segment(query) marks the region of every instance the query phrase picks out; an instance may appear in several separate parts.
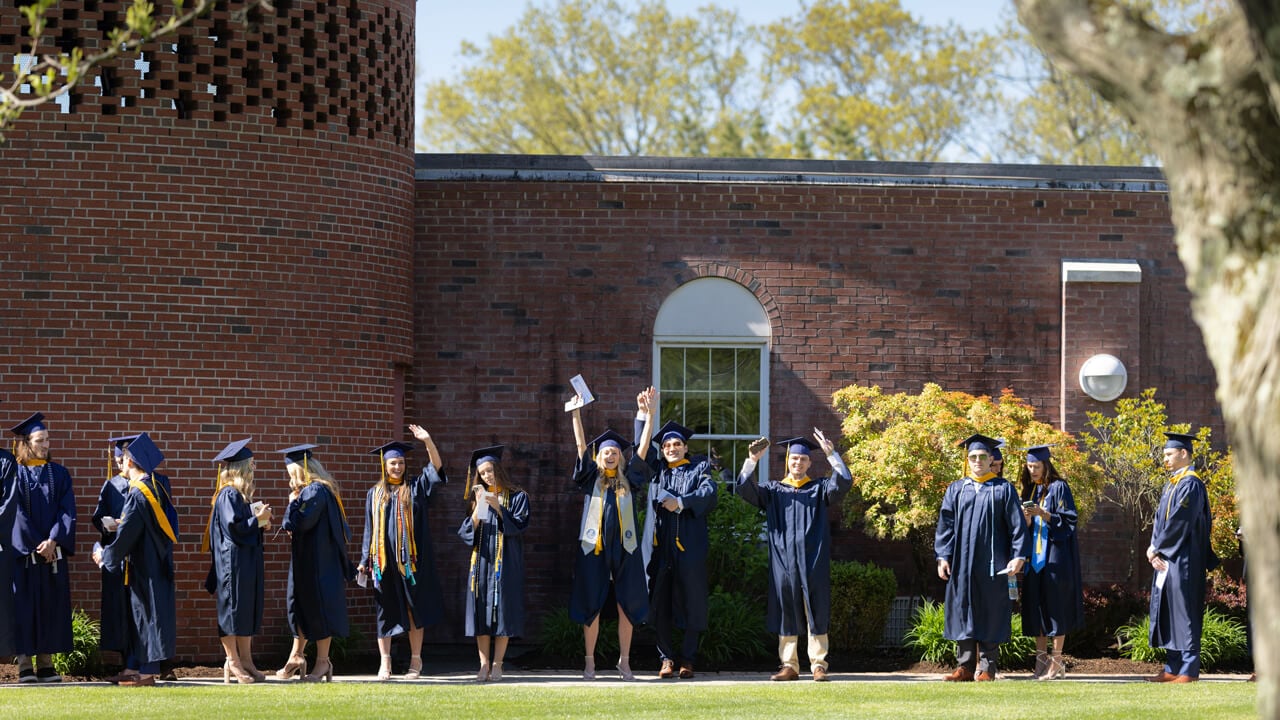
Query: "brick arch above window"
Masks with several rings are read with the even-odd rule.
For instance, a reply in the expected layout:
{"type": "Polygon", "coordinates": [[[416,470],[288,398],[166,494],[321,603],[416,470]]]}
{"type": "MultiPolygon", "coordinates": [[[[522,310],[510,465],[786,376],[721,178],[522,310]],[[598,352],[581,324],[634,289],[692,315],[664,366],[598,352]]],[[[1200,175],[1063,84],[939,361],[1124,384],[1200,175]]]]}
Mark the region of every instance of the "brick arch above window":
{"type": "MultiPolygon", "coordinates": [[[[688,266],[686,272],[675,278],[677,285],[666,297],[660,299],[660,304],[655,310],[658,317],[654,325],[655,337],[664,335],[662,318],[685,310],[683,301],[674,305],[671,300],[683,297],[693,298],[690,292],[709,293],[725,302],[736,296],[743,301],[748,295],[754,299],[761,317],[750,320],[757,325],[753,328],[739,327],[745,331],[736,336],[771,339],[781,326],[781,316],[778,304],[765,286],[750,273],[738,267],[721,263],[703,263],[688,266]],[[716,278],[732,282],[713,290],[703,282],[716,278]],[[730,285],[739,286],[736,292],[730,285]]],[[[736,313],[752,314],[750,304],[743,302],[735,308],[736,313]]],[[[707,312],[696,312],[698,316],[708,321],[721,319],[712,317],[707,312]]],[[[711,336],[723,336],[727,331],[722,327],[718,330],[712,329],[711,336]]]]}

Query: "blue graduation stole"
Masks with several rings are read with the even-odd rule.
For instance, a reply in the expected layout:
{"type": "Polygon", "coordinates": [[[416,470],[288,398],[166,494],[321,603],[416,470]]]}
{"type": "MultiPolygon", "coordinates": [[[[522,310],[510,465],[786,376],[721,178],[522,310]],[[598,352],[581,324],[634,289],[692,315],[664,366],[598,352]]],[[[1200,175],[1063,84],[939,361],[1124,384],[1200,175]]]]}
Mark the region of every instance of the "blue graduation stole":
{"type": "Polygon", "coordinates": [[[1033,527],[1034,543],[1031,564],[1034,571],[1039,572],[1044,568],[1047,562],[1047,551],[1049,531],[1048,525],[1039,517],[1033,518],[1033,527]]]}

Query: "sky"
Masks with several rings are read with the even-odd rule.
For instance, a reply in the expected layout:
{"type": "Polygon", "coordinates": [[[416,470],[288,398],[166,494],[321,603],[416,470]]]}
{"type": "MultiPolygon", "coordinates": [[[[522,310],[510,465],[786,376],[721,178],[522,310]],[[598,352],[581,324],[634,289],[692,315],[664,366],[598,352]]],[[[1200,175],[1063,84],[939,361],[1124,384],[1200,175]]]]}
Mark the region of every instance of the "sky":
{"type": "MultiPolygon", "coordinates": [[[[487,36],[500,34],[521,16],[531,0],[417,0],[416,37],[415,128],[420,127],[424,84],[429,80],[447,79],[458,66],[458,49],[463,41],[470,41],[482,47],[487,36]]],[[[1002,10],[1011,7],[1011,0],[899,0],[906,10],[930,24],[944,24],[950,20],[968,29],[995,30],[1002,10]]],[[[800,6],[798,0],[710,0],[719,6],[736,8],[747,23],[760,24],[793,14],[800,6]]],[[[690,14],[709,0],[666,0],[667,7],[675,14],[690,14]]],[[[537,0],[539,5],[549,5],[555,0],[537,0]]]]}

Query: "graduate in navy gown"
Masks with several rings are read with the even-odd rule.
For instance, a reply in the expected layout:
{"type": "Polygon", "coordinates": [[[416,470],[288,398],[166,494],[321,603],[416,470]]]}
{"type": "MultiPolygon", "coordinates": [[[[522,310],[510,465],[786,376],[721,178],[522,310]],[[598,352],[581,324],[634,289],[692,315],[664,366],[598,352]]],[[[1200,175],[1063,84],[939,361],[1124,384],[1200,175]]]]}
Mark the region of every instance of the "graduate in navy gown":
{"type": "MultiPolygon", "coordinates": [[[[655,475],[648,494],[649,509],[643,545],[652,549],[647,568],[650,585],[650,622],[654,625],[661,662],[659,677],[665,679],[675,677],[678,660],[680,678],[693,678],[699,634],[708,627],[708,595],[707,558],[709,550],[708,516],[717,504],[717,485],[708,459],[704,456],[688,457],[688,441],[694,432],[674,422],[667,422],[656,432],[660,453],[650,453],[648,459],[655,475]],[[673,640],[675,627],[683,628],[682,645],[677,655],[673,640]]],[[[649,442],[643,431],[644,422],[638,417],[635,424],[636,445],[649,442]]],[[[658,408],[655,392],[651,407],[658,408]]]]}
{"type": "Polygon", "coordinates": [[[770,679],[777,681],[791,681],[799,678],[798,636],[805,633],[812,676],[815,681],[826,681],[828,677],[829,624],[831,600],[830,577],[831,535],[828,511],[834,494],[847,491],[853,482],[849,471],[830,440],[819,430],[814,428],[814,441],[799,437],[779,442],[786,450],[786,475],[781,481],[765,480],[756,483],[754,476],[757,464],[770,445],[765,437],[753,442],[737,480],[737,494],[745,501],[765,511],[769,545],[770,568],[767,625],[770,632],[779,636],[780,669],[770,679]],[[811,451],[820,447],[833,472],[829,477],[810,478],[811,451]]]}
{"type": "Polygon", "coordinates": [[[264,570],[263,533],[271,526],[272,510],[269,505],[254,502],[254,479],[255,461],[247,438],[229,443],[212,461],[219,464],[217,488],[201,551],[211,553],[211,565],[205,587],[216,599],[220,640],[225,653],[224,681],[229,682],[232,675],[240,683],[262,682],[266,676],[255,668],[252,658],[252,637],[261,632],[264,603],[264,570]]]}
{"type": "Polygon", "coordinates": [[[473,452],[468,477],[466,496],[470,500],[469,513],[458,530],[459,536],[471,549],[465,596],[465,634],[476,638],[480,662],[477,681],[499,681],[503,674],[503,662],[509,639],[523,634],[525,617],[523,535],[529,524],[530,504],[528,495],[510,477],[500,462],[504,446],[491,446],[473,452]]]}
{"type": "Polygon", "coordinates": [[[1009,482],[990,472],[992,453],[999,441],[976,433],[959,444],[966,449],[968,474],[948,486],[944,496],[935,535],[935,552],[939,577],[946,581],[944,637],[957,642],[958,669],[944,678],[949,681],[990,681],[996,678],[999,644],[1011,638],[1012,601],[1008,591],[1008,573],[1019,573],[1025,563],[1028,535],[1017,492],[1009,482]]]}
{"type": "Polygon", "coordinates": [[[66,468],[50,459],[49,435],[42,413],[36,413],[11,429],[17,437],[16,446],[15,512],[11,539],[12,551],[15,555],[14,588],[16,651],[20,682],[59,682],[61,678],[52,665],[52,654],[73,650],[72,621],[68,559],[75,554],[76,506],[71,477],[66,468]],[[29,661],[32,656],[36,659],[33,668],[29,661]]]}
{"type": "MultiPolygon", "coordinates": [[[[109,463],[113,464],[118,471],[108,478],[101,487],[91,522],[99,533],[99,544],[104,548],[114,541],[129,487],[129,479],[123,474],[125,446],[138,436],[131,435],[109,439],[111,445],[109,463]]],[[[123,654],[126,649],[131,623],[131,612],[128,594],[121,574],[102,568],[100,572],[101,578],[100,632],[99,649],[123,654]]]]}
{"type": "Polygon", "coordinates": [[[333,673],[330,652],[332,637],[346,637],[349,630],[345,585],[356,575],[346,549],[351,533],[337,483],[312,452],[317,446],[310,444],[302,444],[282,450],[289,479],[290,495],[281,528],[289,534],[291,550],[286,599],[288,622],[295,634],[292,651],[286,665],[276,673],[278,679],[287,679],[300,675],[304,681],[331,681],[333,673]],[[306,674],[305,647],[309,639],[316,642],[316,662],[311,674],[306,674]]]}
{"type": "Polygon", "coordinates": [[[1022,586],[1021,610],[1023,634],[1036,638],[1037,655],[1033,677],[1042,680],[1055,680],[1066,676],[1062,655],[1066,635],[1084,626],[1083,591],[1077,535],[1077,512],[1071,489],[1053,465],[1049,446],[1039,445],[1028,448],[1019,480],[1023,510],[1030,534],[1030,558],[1022,586]],[[1051,648],[1047,638],[1053,638],[1051,648]]]}
{"type": "Polygon", "coordinates": [[[432,551],[428,510],[447,480],[439,451],[429,433],[419,425],[409,425],[411,432],[426,445],[429,461],[415,478],[406,483],[407,455],[415,446],[397,441],[385,444],[369,453],[380,455],[381,480],[367,492],[365,522],[359,571],[361,576],[370,575],[373,581],[377,611],[377,634],[381,660],[378,679],[385,681],[391,678],[391,645],[394,637],[407,633],[410,645],[410,664],[404,679],[417,679],[421,672],[421,651],[425,627],[439,623],[442,618],[442,594],[432,551]]]}
{"type": "Polygon", "coordinates": [[[173,549],[178,532],[169,519],[177,516],[167,490],[158,480],[155,469],[165,458],[147,434],[143,433],[131,439],[124,452],[121,475],[127,478],[128,488],[119,516],[119,523],[110,543],[95,549],[95,561],[105,570],[122,579],[127,589],[130,610],[127,622],[124,651],[125,671],[110,680],[123,686],[149,686],[155,684],[162,663],[175,655],[177,628],[175,577],[173,549]]]}
{"type": "Polygon", "coordinates": [[[1192,683],[1198,680],[1200,668],[1200,644],[1205,601],[1206,573],[1219,565],[1210,543],[1211,517],[1205,486],[1194,470],[1193,435],[1165,433],[1168,439],[1163,450],[1163,463],[1169,477],[1156,508],[1151,540],[1146,555],[1155,572],[1152,582],[1150,601],[1150,646],[1166,649],[1166,661],[1161,673],[1147,680],[1154,682],[1192,683]]]}
{"type": "Polygon", "coordinates": [[[16,556],[10,549],[11,539],[16,506],[13,501],[16,491],[16,458],[8,451],[0,447],[0,658],[7,658],[17,653],[14,622],[15,609],[12,583],[14,566],[17,561],[16,556]]]}
{"type": "MultiPolygon", "coordinates": [[[[610,428],[587,444],[579,407],[571,412],[578,454],[574,474],[574,485],[585,495],[569,612],[571,620],[584,626],[584,679],[590,680],[595,678],[594,652],[600,627],[600,616],[612,585],[618,609],[618,632],[620,653],[617,669],[624,680],[635,679],[629,664],[629,654],[634,626],[645,622],[648,612],[648,593],[638,520],[642,502],[637,495],[653,473],[643,457],[650,449],[646,443],[630,461],[623,453],[632,446],[610,428]]],[[[643,392],[637,397],[642,409],[647,409],[647,394],[643,392]]]]}

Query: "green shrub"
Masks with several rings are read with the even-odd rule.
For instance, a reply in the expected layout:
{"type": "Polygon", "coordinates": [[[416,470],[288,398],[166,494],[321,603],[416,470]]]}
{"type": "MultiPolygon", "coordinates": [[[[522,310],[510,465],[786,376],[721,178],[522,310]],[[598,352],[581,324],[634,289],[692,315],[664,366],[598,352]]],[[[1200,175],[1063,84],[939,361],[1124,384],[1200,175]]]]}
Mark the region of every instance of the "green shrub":
{"type": "MultiPolygon", "coordinates": [[[[956,661],[956,643],[945,638],[945,609],[943,604],[924,600],[913,617],[911,627],[904,637],[904,645],[919,655],[920,660],[945,665],[954,665],[956,661]]],[[[1014,613],[1011,622],[1011,638],[1000,645],[999,662],[1000,667],[1019,667],[1028,663],[1035,653],[1035,639],[1023,635],[1020,614],[1014,613]]]]}
{"type": "Polygon", "coordinates": [[[707,560],[708,586],[713,592],[737,593],[753,599],[764,600],[767,591],[768,571],[768,550],[765,540],[765,523],[762,511],[738,497],[721,490],[716,509],[708,516],[708,529],[710,544],[707,560]]]}
{"type": "Polygon", "coordinates": [[[716,591],[711,593],[709,600],[709,628],[699,637],[699,653],[702,658],[714,665],[722,665],[732,662],[743,662],[761,659],[769,656],[769,636],[765,628],[765,613],[762,604],[741,594],[716,591]]]}
{"type": "Polygon", "coordinates": [[[70,652],[53,654],[52,659],[53,665],[59,674],[81,676],[95,674],[101,669],[101,660],[99,654],[100,628],[98,623],[92,619],[80,608],[76,608],[72,615],[73,648],[70,652]]]}
{"type": "Polygon", "coordinates": [[[892,571],[869,564],[854,562],[832,562],[831,567],[831,602],[830,637],[833,645],[845,649],[865,649],[873,647],[879,643],[897,591],[896,579],[892,571]]]}
{"type": "MultiPolygon", "coordinates": [[[[1201,637],[1201,665],[1206,669],[1240,660],[1247,656],[1247,638],[1244,624],[1217,609],[1210,608],[1205,611],[1201,637]]],[[[1162,662],[1165,658],[1165,649],[1150,646],[1150,615],[1136,619],[1118,629],[1116,635],[1121,656],[1140,662],[1162,662]]]]}
{"type": "Polygon", "coordinates": [[[918,655],[921,661],[945,665],[952,665],[956,663],[956,647],[954,641],[944,638],[945,624],[945,612],[943,604],[926,599],[917,608],[911,620],[911,626],[904,637],[904,646],[918,655]]]}
{"type": "MultiPolygon", "coordinates": [[[[544,615],[539,636],[539,645],[543,654],[549,657],[568,659],[582,657],[584,653],[583,626],[574,622],[569,616],[568,609],[561,607],[544,615]]],[[[618,656],[617,619],[606,620],[602,619],[595,651],[597,655],[618,656]]]]}

